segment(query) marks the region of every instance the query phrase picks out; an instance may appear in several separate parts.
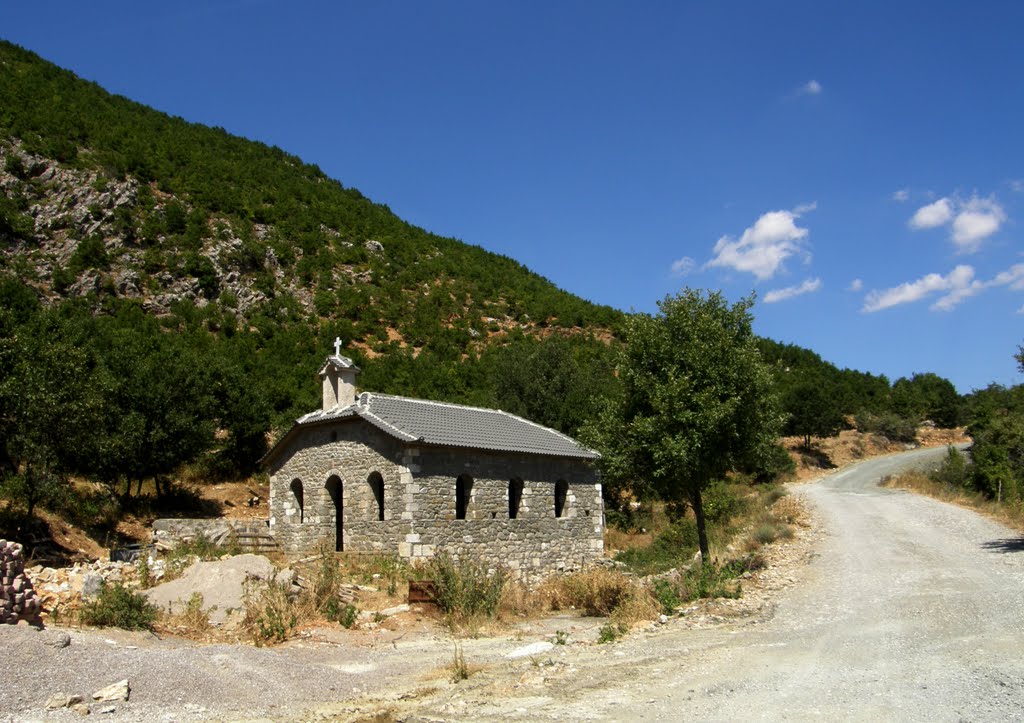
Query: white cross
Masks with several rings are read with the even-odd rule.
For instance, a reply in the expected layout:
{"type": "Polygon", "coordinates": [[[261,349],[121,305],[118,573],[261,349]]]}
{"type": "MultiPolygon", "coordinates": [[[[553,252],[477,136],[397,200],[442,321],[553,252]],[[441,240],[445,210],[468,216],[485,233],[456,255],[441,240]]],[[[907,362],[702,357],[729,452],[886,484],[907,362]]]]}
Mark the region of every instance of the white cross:
{"type": "Polygon", "coordinates": [[[340,356],[340,350],[342,343],[341,337],[337,337],[334,341],[335,352],[335,356],[340,356]]]}

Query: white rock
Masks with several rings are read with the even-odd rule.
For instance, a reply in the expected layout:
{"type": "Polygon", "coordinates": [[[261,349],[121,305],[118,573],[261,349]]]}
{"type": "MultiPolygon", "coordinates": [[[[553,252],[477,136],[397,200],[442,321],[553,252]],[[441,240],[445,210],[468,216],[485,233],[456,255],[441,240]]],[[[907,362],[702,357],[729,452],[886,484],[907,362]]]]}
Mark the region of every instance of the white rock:
{"type": "Polygon", "coordinates": [[[546,641],[540,641],[517,649],[504,656],[508,659],[516,659],[545,653],[553,649],[554,644],[546,641]]]}
{"type": "Polygon", "coordinates": [[[91,695],[94,700],[102,702],[127,701],[129,697],[130,691],[129,683],[128,679],[124,679],[99,690],[91,695]]]}

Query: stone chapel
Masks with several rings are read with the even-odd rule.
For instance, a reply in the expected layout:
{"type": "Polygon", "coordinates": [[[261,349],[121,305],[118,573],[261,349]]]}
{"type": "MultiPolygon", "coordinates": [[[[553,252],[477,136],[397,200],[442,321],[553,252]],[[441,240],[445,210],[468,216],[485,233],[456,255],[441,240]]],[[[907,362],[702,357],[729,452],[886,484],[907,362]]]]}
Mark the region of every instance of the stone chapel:
{"type": "Polygon", "coordinates": [[[323,395],[322,408],[301,417],[261,461],[270,471],[270,531],[285,553],[313,553],[322,545],[341,552],[395,554],[407,560],[425,559],[444,549],[455,557],[471,555],[491,564],[502,564],[521,574],[577,569],[603,554],[603,502],[597,473],[592,464],[600,455],[565,435],[504,411],[366,392],[356,395],[357,366],[340,353],[340,339],[320,370],[323,395]]]}

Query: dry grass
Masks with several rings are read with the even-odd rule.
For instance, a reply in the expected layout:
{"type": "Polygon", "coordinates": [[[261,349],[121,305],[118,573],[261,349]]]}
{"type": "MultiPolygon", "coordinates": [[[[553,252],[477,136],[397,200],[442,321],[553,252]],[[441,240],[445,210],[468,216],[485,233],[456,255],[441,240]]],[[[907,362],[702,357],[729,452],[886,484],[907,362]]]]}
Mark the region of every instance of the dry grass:
{"type": "Polygon", "coordinates": [[[999,522],[1019,531],[1024,531],[1024,505],[1006,502],[999,503],[969,490],[949,486],[933,479],[926,474],[918,472],[909,472],[901,475],[884,478],[882,487],[906,490],[927,496],[976,511],[999,522]]]}
{"type": "Polygon", "coordinates": [[[615,570],[604,568],[591,568],[564,576],[547,578],[536,593],[544,599],[551,610],[576,610],[587,616],[609,617],[613,621],[627,626],[643,621],[655,619],[661,611],[660,606],[647,585],[636,578],[615,570]]]}

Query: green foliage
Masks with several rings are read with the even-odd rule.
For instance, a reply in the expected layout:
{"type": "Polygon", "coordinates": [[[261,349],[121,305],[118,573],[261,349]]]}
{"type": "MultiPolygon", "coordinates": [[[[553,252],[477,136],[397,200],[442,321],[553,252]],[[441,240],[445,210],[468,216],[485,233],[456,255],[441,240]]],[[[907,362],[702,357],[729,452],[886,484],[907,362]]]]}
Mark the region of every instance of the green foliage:
{"type": "Polygon", "coordinates": [[[716,479],[723,479],[728,471],[755,464],[770,454],[782,422],[771,370],[761,359],[753,332],[749,298],[730,307],[720,293],[703,294],[690,289],[660,302],[658,316],[636,315],[628,320],[625,345],[618,368],[624,391],[621,402],[609,406],[599,425],[590,428],[588,437],[603,455],[601,462],[607,479],[644,481],[666,502],[689,502],[696,515],[699,546],[705,560],[709,559],[702,494],[716,479]]]}
{"type": "Polygon", "coordinates": [[[933,373],[913,374],[910,379],[902,378],[894,382],[892,394],[894,411],[903,417],[918,420],[931,419],[937,426],[948,428],[954,427],[962,423],[963,415],[963,400],[951,382],[933,373]]]}
{"type": "Polygon", "coordinates": [[[940,467],[929,476],[934,480],[952,489],[964,489],[970,484],[970,468],[966,456],[955,447],[949,446],[947,450],[947,454],[940,467]]]}
{"type": "Polygon", "coordinates": [[[489,371],[490,382],[494,390],[494,400],[499,408],[574,436],[585,423],[596,416],[603,400],[616,396],[619,390],[617,379],[613,374],[613,350],[601,341],[580,337],[552,336],[540,341],[525,339],[494,350],[492,354],[494,362],[489,371]]]}
{"type": "Polygon", "coordinates": [[[699,539],[696,523],[692,518],[684,517],[659,534],[650,545],[622,551],[616,555],[615,560],[624,563],[630,571],[640,575],[647,575],[661,573],[689,562],[699,547],[699,539]]]}
{"type": "Polygon", "coordinates": [[[752,476],[756,482],[763,484],[779,481],[795,474],[796,470],[796,463],[785,447],[780,444],[774,444],[766,456],[758,461],[753,465],[745,465],[741,471],[752,476]]]}
{"type": "Polygon", "coordinates": [[[877,434],[895,442],[912,443],[916,441],[917,426],[914,420],[908,419],[891,412],[884,412],[877,415],[865,412],[856,416],[855,421],[857,430],[863,433],[877,434]]]}
{"type": "Polygon", "coordinates": [[[610,622],[600,627],[597,641],[599,645],[614,642],[623,636],[628,631],[628,627],[622,623],[612,623],[610,622]]]}
{"type": "Polygon", "coordinates": [[[295,605],[289,595],[288,584],[281,582],[253,578],[246,581],[243,594],[245,617],[243,623],[257,645],[285,641],[298,624],[299,618],[295,605]]]}
{"type": "Polygon", "coordinates": [[[120,582],[110,585],[104,582],[98,596],[93,600],[85,601],[80,611],[80,620],[82,624],[100,627],[115,627],[130,630],[151,629],[158,615],[159,610],[140,594],[126,589],[120,582]]]}
{"type": "Polygon", "coordinates": [[[720,566],[708,564],[694,566],[684,574],[682,582],[682,594],[685,601],[703,598],[739,598],[741,594],[741,586],[736,578],[743,572],[743,568],[737,564],[720,566]]]}
{"type": "Polygon", "coordinates": [[[804,437],[804,447],[809,448],[812,437],[827,437],[835,435],[844,426],[844,415],[842,409],[837,405],[838,393],[837,385],[830,382],[825,376],[815,378],[807,377],[786,387],[782,399],[783,409],[788,415],[785,431],[788,435],[800,436],[804,437]]]}
{"type": "Polygon", "coordinates": [[[69,264],[70,273],[77,276],[82,271],[88,269],[106,269],[109,264],[109,257],[106,251],[104,242],[102,237],[94,234],[80,241],[77,245],[71,257],[69,264]]]}
{"type": "Polygon", "coordinates": [[[488,570],[480,561],[464,558],[456,562],[447,552],[443,551],[430,560],[429,569],[435,588],[435,599],[440,609],[452,620],[459,623],[478,617],[494,617],[509,574],[503,569],[488,570]]]}
{"type": "Polygon", "coordinates": [[[668,580],[664,579],[656,579],[652,586],[652,591],[662,608],[664,614],[669,615],[674,614],[676,609],[684,602],[680,595],[677,587],[668,580]]]}

